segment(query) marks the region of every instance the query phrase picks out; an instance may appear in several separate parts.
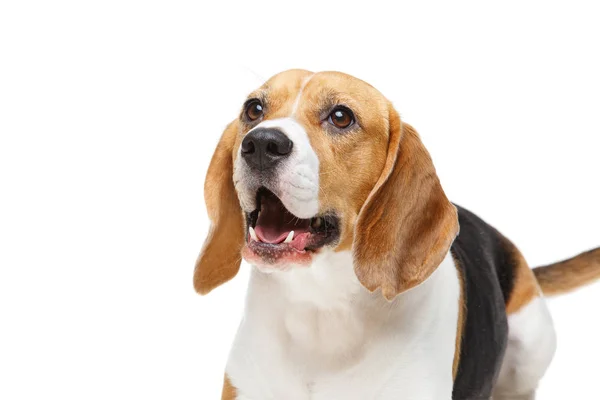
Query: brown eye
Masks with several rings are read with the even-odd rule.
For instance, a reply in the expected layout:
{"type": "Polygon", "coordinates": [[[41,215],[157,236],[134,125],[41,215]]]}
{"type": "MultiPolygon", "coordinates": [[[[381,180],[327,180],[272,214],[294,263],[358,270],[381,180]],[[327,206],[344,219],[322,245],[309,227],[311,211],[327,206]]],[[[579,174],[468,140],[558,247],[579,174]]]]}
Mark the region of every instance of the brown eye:
{"type": "Polygon", "coordinates": [[[328,120],[329,123],[340,129],[344,129],[349,127],[355,122],[354,117],[351,111],[344,107],[336,107],[330,114],[328,120]]]}
{"type": "Polygon", "coordinates": [[[247,104],[246,108],[245,113],[247,117],[250,121],[254,121],[260,118],[263,114],[263,107],[260,101],[258,100],[252,100],[247,104]]]}

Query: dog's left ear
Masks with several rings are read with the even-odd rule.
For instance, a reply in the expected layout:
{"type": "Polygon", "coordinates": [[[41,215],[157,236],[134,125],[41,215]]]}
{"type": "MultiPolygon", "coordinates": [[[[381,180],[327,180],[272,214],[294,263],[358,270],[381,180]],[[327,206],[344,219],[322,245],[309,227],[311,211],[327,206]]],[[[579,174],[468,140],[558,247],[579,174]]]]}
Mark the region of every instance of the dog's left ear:
{"type": "Polygon", "coordinates": [[[238,132],[237,122],[232,122],[223,133],[212,158],[207,174],[204,187],[204,196],[211,224],[210,232],[204,244],[196,263],[194,275],[194,287],[199,294],[206,294],[216,287],[233,278],[238,272],[241,261],[241,250],[244,243],[244,230],[243,213],[233,184],[233,148],[238,132]]]}
{"type": "Polygon", "coordinates": [[[353,248],[356,274],[361,283],[370,291],[380,288],[385,298],[391,300],[397,295],[424,282],[443,260],[458,232],[457,210],[447,198],[441,186],[429,154],[423,145],[416,131],[409,125],[401,123],[398,113],[389,104],[389,137],[387,158],[381,175],[359,213],[355,228],[353,248]]]}

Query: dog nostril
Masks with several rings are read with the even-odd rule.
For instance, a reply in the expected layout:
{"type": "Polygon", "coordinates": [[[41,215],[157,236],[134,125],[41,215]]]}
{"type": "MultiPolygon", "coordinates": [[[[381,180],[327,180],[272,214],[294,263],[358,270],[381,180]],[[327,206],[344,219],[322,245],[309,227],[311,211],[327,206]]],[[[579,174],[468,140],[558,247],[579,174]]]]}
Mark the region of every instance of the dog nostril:
{"type": "Polygon", "coordinates": [[[271,141],[267,144],[266,149],[267,153],[278,156],[284,156],[290,153],[292,149],[293,144],[290,139],[284,138],[284,140],[277,140],[271,141]]]}
{"type": "Polygon", "coordinates": [[[276,143],[274,142],[269,142],[266,148],[267,152],[275,155],[280,154],[280,152],[276,143]]]}
{"type": "Polygon", "coordinates": [[[253,154],[255,151],[255,146],[253,141],[249,140],[248,141],[244,140],[242,143],[241,149],[242,153],[251,154],[253,154]]]}
{"type": "Polygon", "coordinates": [[[289,154],[292,150],[293,146],[293,142],[289,139],[283,143],[282,146],[279,147],[280,154],[284,155],[289,154]]]}

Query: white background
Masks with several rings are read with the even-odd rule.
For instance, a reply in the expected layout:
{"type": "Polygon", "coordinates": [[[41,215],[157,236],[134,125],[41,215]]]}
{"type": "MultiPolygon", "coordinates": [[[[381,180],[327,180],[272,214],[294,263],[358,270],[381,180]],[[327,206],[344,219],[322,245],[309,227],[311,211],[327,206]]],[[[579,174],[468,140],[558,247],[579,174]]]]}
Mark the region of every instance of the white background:
{"type": "MultiPolygon", "coordinates": [[[[0,4],[0,399],[218,399],[227,353],[241,315],[248,267],[233,281],[203,299],[192,291],[193,264],[208,228],[201,187],[210,156],[224,126],[235,117],[247,93],[271,75],[285,69],[340,70],[367,80],[394,101],[404,120],[416,126],[431,153],[449,198],[477,213],[513,240],[533,265],[549,263],[600,245],[600,157],[600,27],[598,10],[566,0],[557,5],[503,2],[493,7],[479,2],[383,6],[371,1],[359,5],[348,2],[323,3],[246,2],[242,5],[209,2],[141,1],[9,1],[0,4]]],[[[600,357],[600,283],[550,302],[559,337],[558,354],[541,386],[539,399],[600,399],[597,368],[600,357]]]]}

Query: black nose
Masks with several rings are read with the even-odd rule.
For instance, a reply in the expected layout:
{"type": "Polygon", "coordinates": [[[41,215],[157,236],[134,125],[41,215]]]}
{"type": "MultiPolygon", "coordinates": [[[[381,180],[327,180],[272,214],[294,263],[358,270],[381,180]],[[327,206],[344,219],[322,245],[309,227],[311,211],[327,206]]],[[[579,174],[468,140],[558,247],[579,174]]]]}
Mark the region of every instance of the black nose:
{"type": "Polygon", "coordinates": [[[266,170],[272,168],[280,161],[288,156],[291,152],[294,143],[282,132],[273,128],[258,128],[246,135],[241,144],[241,154],[245,161],[252,167],[262,170],[266,170]]]}

